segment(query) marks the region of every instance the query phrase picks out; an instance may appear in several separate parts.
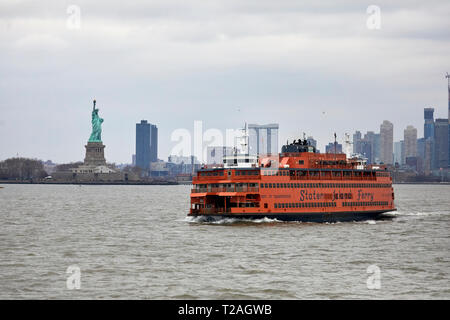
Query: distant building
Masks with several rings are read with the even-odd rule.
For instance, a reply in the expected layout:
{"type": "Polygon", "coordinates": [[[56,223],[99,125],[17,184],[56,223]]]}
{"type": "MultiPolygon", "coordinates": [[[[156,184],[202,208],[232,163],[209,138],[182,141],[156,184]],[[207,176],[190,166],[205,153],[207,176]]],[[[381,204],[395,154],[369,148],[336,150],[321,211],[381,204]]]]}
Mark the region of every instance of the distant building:
{"type": "Polygon", "coordinates": [[[423,173],[426,175],[430,175],[432,170],[433,152],[433,144],[434,146],[433,139],[429,138],[425,140],[424,150],[423,167],[423,173]]]}
{"type": "Polygon", "coordinates": [[[149,176],[154,177],[164,177],[169,176],[170,171],[169,168],[168,163],[161,161],[157,162],[151,162],[149,176]]]}
{"type": "Polygon", "coordinates": [[[356,154],[362,154],[361,148],[361,144],[362,136],[360,131],[356,131],[353,135],[353,153],[356,154]]]}
{"type": "Polygon", "coordinates": [[[141,122],[136,124],[136,153],[135,160],[136,166],[142,169],[146,170],[150,169],[150,163],[158,161],[157,155],[158,141],[158,130],[156,126],[149,123],[145,120],[141,120],[141,122]]]}
{"type": "Polygon", "coordinates": [[[141,122],[136,125],[136,166],[142,169],[147,170],[150,168],[150,125],[146,120],[141,120],[141,122]]]}
{"type": "Polygon", "coordinates": [[[381,144],[381,136],[379,133],[374,135],[373,147],[372,152],[373,150],[373,158],[372,163],[379,163],[381,162],[380,158],[381,144]]]}
{"type": "Polygon", "coordinates": [[[181,174],[188,175],[194,174],[196,170],[198,170],[201,166],[201,165],[198,160],[195,156],[186,157],[182,156],[170,155],[168,158],[168,162],[167,167],[169,168],[171,176],[172,175],[177,175],[181,174]]]}
{"type": "Polygon", "coordinates": [[[136,166],[136,156],[134,153],[132,156],[132,165],[133,167],[136,166]]]}
{"type": "Polygon", "coordinates": [[[278,135],[279,125],[275,123],[271,124],[262,125],[254,124],[248,124],[249,138],[249,154],[253,155],[266,154],[278,154],[279,151],[278,146],[278,135]]]}
{"type": "Polygon", "coordinates": [[[314,146],[317,150],[317,141],[311,136],[310,135],[307,139],[307,142],[310,144],[308,145],[314,146]]]}
{"type": "Polygon", "coordinates": [[[449,130],[448,119],[436,119],[435,124],[434,149],[434,169],[438,170],[442,168],[444,169],[448,167],[449,155],[449,130]]]}
{"type": "Polygon", "coordinates": [[[342,144],[336,143],[336,148],[334,142],[331,142],[325,147],[326,153],[334,153],[339,154],[343,153],[343,151],[342,144]]]}
{"type": "Polygon", "coordinates": [[[377,134],[376,134],[372,131],[367,131],[362,142],[362,144],[361,148],[363,152],[362,154],[367,158],[367,163],[372,164],[376,163],[376,158],[377,150],[376,152],[377,144],[376,142],[377,138],[377,134]],[[370,148],[370,152],[369,154],[369,150],[370,148]]]}
{"type": "Polygon", "coordinates": [[[410,125],[409,124],[405,130],[404,129],[404,134],[405,158],[410,157],[416,157],[417,155],[417,129],[410,125]]]}
{"type": "Polygon", "coordinates": [[[223,164],[223,157],[226,156],[232,155],[233,151],[233,147],[217,146],[211,146],[207,147],[207,164],[223,164]]]}
{"type": "Polygon", "coordinates": [[[392,164],[393,162],[393,125],[390,121],[384,120],[380,127],[380,162],[384,163],[385,164],[392,164]]]}
{"type": "Polygon", "coordinates": [[[400,165],[404,164],[403,160],[403,156],[402,152],[403,148],[403,140],[394,143],[394,163],[398,163],[400,165]]]}
{"type": "Polygon", "coordinates": [[[151,124],[150,127],[150,161],[153,162],[157,162],[158,160],[158,129],[156,125],[151,124]]]}
{"type": "Polygon", "coordinates": [[[372,150],[373,144],[371,141],[363,140],[361,141],[360,142],[360,148],[361,152],[360,153],[363,157],[367,159],[367,163],[369,164],[373,163],[372,160],[373,159],[372,154],[372,150]]]}
{"type": "Polygon", "coordinates": [[[405,160],[406,163],[405,163],[408,168],[415,171],[419,171],[420,169],[420,161],[418,157],[414,156],[407,156],[405,160]]]}
{"type": "Polygon", "coordinates": [[[168,158],[168,162],[176,164],[197,164],[199,163],[196,157],[194,156],[184,156],[170,155],[168,158]]]}
{"type": "Polygon", "coordinates": [[[423,159],[425,158],[425,145],[426,139],[424,138],[421,138],[417,139],[417,157],[423,159]]]}
{"type": "Polygon", "coordinates": [[[426,139],[430,138],[434,139],[434,108],[424,108],[424,138],[426,139]]]}

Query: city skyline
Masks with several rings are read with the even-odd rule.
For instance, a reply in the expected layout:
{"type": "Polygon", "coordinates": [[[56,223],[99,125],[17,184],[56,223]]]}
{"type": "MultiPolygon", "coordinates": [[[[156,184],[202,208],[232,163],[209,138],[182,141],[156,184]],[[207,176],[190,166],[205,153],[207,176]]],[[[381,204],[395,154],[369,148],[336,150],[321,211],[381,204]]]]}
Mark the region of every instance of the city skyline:
{"type": "Polygon", "coordinates": [[[155,1],[150,4],[135,3],[124,9],[115,1],[80,2],[78,8],[80,13],[78,25],[66,3],[50,3],[38,7],[31,1],[1,3],[0,23],[0,69],[3,77],[0,83],[0,135],[7,138],[0,139],[0,159],[21,156],[63,163],[82,160],[82,145],[87,141],[90,123],[85,120],[90,111],[89,102],[95,97],[104,119],[103,136],[107,160],[118,163],[130,163],[134,148],[134,125],[141,119],[149,119],[159,127],[159,157],[166,160],[175,142],[170,141],[171,132],[182,127],[193,132],[194,121],[202,120],[204,130],[216,128],[224,132],[228,128],[241,128],[245,122],[264,123],[279,123],[279,143],[302,137],[304,132],[318,141],[318,148],[323,151],[335,132],[342,141],[344,134],[363,129],[377,131],[382,120],[388,120],[394,124],[393,140],[398,142],[408,124],[418,128],[418,136],[423,136],[422,108],[431,107],[435,109],[435,118],[447,118],[447,83],[444,75],[449,69],[450,41],[449,2],[439,1],[418,6],[406,1],[380,2],[381,28],[369,29],[367,7],[354,0],[340,6],[326,0],[319,5],[314,1],[277,3],[265,0],[241,5],[240,1],[212,2],[207,6],[196,1],[188,4],[181,1],[155,1]]]}
{"type": "MultiPolygon", "coordinates": [[[[395,144],[401,142],[403,143],[405,140],[405,135],[408,130],[414,130],[414,135],[415,139],[415,155],[418,155],[418,147],[417,143],[421,136],[427,136],[425,135],[430,134],[426,132],[430,130],[426,128],[427,120],[425,117],[425,122],[422,122],[423,131],[422,129],[422,135],[421,135],[419,130],[420,126],[416,127],[413,125],[408,125],[404,128],[402,128],[403,135],[397,139],[392,137],[392,153],[393,165],[395,162],[395,144]]],[[[382,161],[381,155],[382,151],[381,137],[382,137],[383,126],[386,125],[392,126],[391,130],[395,132],[395,125],[388,120],[383,120],[379,126],[379,131],[371,130],[367,130],[366,135],[367,139],[367,132],[369,135],[373,135],[378,139],[376,148],[378,152],[376,162],[387,163],[382,161]]],[[[149,127],[149,130],[156,130],[156,137],[158,135],[157,131],[159,131],[158,124],[152,124],[147,122],[147,120],[142,120],[138,123],[135,123],[134,149],[134,153],[130,155],[132,158],[136,156],[137,139],[138,135],[137,131],[139,126],[145,125],[149,127]]],[[[153,145],[152,150],[152,160],[147,162],[154,162],[160,160],[167,161],[165,160],[171,156],[178,156],[170,153],[167,157],[159,157],[158,155],[160,152],[158,148],[160,141],[158,137],[156,143],[156,149],[153,145]],[[154,157],[155,153],[157,158],[155,159],[154,157]]],[[[318,141],[318,139],[314,139],[314,136],[308,134],[308,140],[312,139],[315,144],[324,146],[322,147],[325,153],[327,148],[332,148],[329,146],[334,144],[330,139],[327,141],[318,141]]],[[[338,136],[336,140],[342,149],[344,137],[340,137],[338,136]]],[[[422,109],[426,113],[432,110],[431,117],[433,117],[434,110],[436,109],[427,107],[422,109]]],[[[63,163],[61,162],[56,162],[52,159],[46,159],[33,156],[31,158],[46,161],[48,160],[53,161],[56,163],[63,163]]],[[[354,133],[360,132],[358,129],[353,132],[348,134],[353,135],[353,139],[350,140],[353,145],[355,144],[354,138],[355,139],[354,133]]],[[[224,146],[220,145],[214,146],[208,146],[205,142],[204,146],[205,148],[214,147],[234,147],[232,146],[224,146]]],[[[130,160],[124,162],[120,162],[122,164],[132,164],[131,158],[130,160]]],[[[284,143],[283,141],[279,141],[280,137],[278,140],[280,145],[279,150],[281,147],[284,143]]],[[[265,127],[266,125],[253,124],[253,126],[258,126],[265,127]]],[[[352,150],[355,153],[359,153],[364,154],[364,152],[352,150]]],[[[278,123],[273,123],[272,126],[279,127],[278,123]]],[[[434,118],[441,120],[448,120],[445,118],[434,118]]],[[[72,161],[68,161],[67,163],[79,161],[77,159],[72,161]]],[[[203,132],[211,128],[203,128],[203,132]]],[[[280,127],[277,131],[283,132],[280,127]]],[[[404,162],[406,154],[405,154],[402,161],[404,162]]],[[[182,155],[189,157],[192,155],[182,155]]],[[[279,136],[277,132],[275,136],[279,136]]],[[[109,161],[111,162],[120,163],[113,161],[109,161]]],[[[238,127],[233,129],[239,129],[238,127]]],[[[148,139],[151,139],[149,135],[148,139]]],[[[340,149],[339,152],[343,152],[340,149]]],[[[424,121],[423,117],[421,120],[424,121]]],[[[148,147],[151,148],[150,144],[148,147]]],[[[1,160],[5,160],[6,159],[0,159],[1,160]]],[[[150,152],[150,149],[147,151],[150,152]]],[[[9,158],[13,158],[13,156],[9,158]]],[[[376,159],[372,159],[373,161],[376,159]]]]}

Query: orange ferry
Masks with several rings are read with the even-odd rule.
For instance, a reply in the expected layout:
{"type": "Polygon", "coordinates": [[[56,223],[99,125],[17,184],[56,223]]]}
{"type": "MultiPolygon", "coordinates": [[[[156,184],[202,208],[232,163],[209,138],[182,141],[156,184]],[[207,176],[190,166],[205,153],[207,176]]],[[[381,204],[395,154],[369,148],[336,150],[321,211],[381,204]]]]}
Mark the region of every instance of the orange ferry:
{"type": "Polygon", "coordinates": [[[390,173],[382,166],[366,165],[364,160],[356,158],[347,159],[345,154],[317,153],[315,148],[305,140],[295,141],[283,146],[279,156],[266,155],[258,157],[247,154],[236,154],[224,157],[224,164],[219,166],[204,166],[193,178],[193,188],[191,192],[191,207],[188,216],[205,217],[209,219],[226,218],[253,219],[267,218],[288,221],[323,222],[354,221],[377,218],[380,214],[396,210],[394,203],[394,193],[390,173]]]}

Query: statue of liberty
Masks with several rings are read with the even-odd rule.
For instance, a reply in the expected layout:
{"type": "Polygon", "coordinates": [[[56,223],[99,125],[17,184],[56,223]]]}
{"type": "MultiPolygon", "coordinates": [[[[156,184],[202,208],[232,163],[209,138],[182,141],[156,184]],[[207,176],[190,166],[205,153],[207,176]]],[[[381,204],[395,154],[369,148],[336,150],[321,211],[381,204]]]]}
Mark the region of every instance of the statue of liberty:
{"type": "Polygon", "coordinates": [[[93,102],[92,121],[92,132],[88,141],[89,142],[102,142],[101,139],[101,125],[104,120],[105,119],[100,118],[98,114],[99,109],[95,109],[96,101],[95,99],[93,102]]]}

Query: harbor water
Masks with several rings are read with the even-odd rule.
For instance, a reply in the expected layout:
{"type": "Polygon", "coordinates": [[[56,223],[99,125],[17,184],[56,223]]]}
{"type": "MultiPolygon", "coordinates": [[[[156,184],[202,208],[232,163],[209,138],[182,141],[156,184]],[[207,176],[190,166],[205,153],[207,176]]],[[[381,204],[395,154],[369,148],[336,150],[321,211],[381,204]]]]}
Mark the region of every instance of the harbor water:
{"type": "Polygon", "coordinates": [[[383,220],[331,224],[287,222],[266,219],[247,221],[229,219],[208,223],[186,217],[189,207],[190,186],[115,186],[61,185],[1,185],[0,192],[0,299],[450,299],[450,185],[394,185],[398,211],[383,220]]]}

